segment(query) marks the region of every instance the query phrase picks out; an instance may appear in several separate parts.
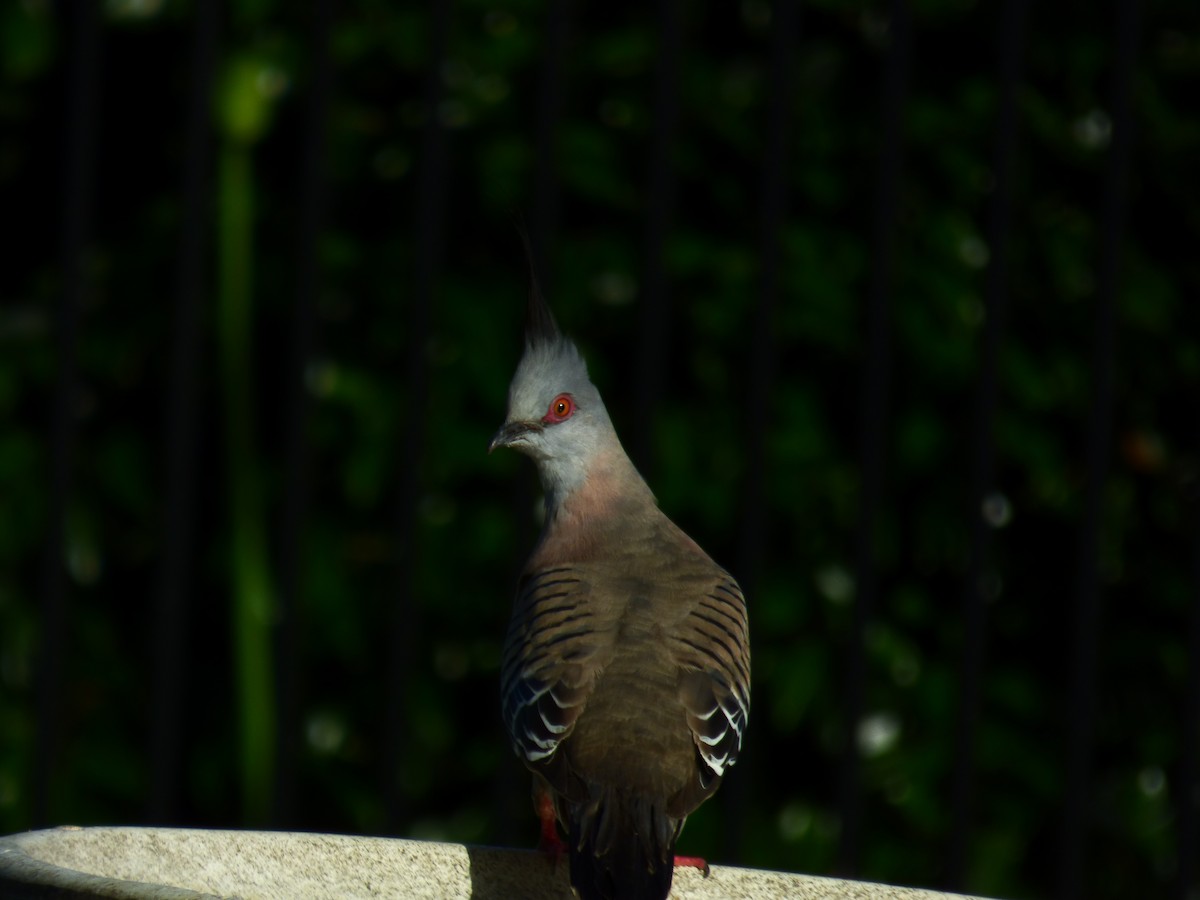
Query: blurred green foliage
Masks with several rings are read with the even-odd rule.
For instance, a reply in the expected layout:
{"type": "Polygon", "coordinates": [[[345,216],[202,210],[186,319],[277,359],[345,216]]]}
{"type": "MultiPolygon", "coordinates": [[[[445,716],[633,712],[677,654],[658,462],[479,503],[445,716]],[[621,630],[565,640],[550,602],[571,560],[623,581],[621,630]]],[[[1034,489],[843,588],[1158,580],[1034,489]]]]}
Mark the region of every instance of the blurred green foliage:
{"type": "MultiPolygon", "coordinates": [[[[414,416],[404,380],[428,18],[420,5],[343,0],[330,40],[335,72],[327,172],[332,201],[319,249],[318,350],[307,369],[313,450],[298,613],[301,721],[293,732],[274,733],[264,609],[237,644],[232,610],[270,595],[277,555],[304,113],[311,76],[306,3],[228,3],[214,113],[213,258],[206,274],[199,509],[187,659],[185,805],[177,824],[242,826],[262,815],[273,740],[301,749],[291,828],[381,833],[390,829],[381,779],[398,777],[409,807],[402,834],[522,845],[536,840],[525,775],[503,738],[497,710],[498,658],[515,570],[532,537],[537,502],[524,460],[485,453],[517,356],[525,274],[512,219],[530,203],[546,4],[532,0],[456,2],[439,114],[448,130],[448,248],[432,316],[428,417],[414,416]],[[392,614],[399,460],[418,431],[425,443],[411,582],[421,607],[405,697],[408,741],[402,759],[381,759],[392,614]],[[236,711],[265,729],[247,748],[236,711]]],[[[564,68],[566,107],[555,138],[561,216],[547,268],[559,321],[580,340],[621,433],[652,430],[654,489],[667,512],[736,574],[749,325],[757,275],[757,197],[766,113],[770,3],[687,4],[677,147],[678,208],[665,253],[672,301],[666,402],[652,422],[632,421],[633,371],[656,37],[649,9],[576,8],[564,68]]],[[[781,356],[769,406],[767,567],[751,601],[756,671],[749,757],[724,792],[744,792],[743,863],[827,873],[837,851],[841,652],[850,626],[857,489],[857,430],[881,62],[888,38],[885,3],[816,0],[805,4],[797,55],[780,303],[772,330],[781,356]]],[[[925,0],[916,3],[893,299],[894,358],[879,559],[880,605],[868,637],[864,877],[937,885],[947,842],[963,579],[972,505],[966,498],[992,183],[997,3],[925,0]]],[[[1054,884],[1063,775],[1066,662],[1083,482],[1101,190],[1110,127],[1111,5],[1033,4],[1021,92],[1009,316],[995,429],[998,513],[969,890],[1007,897],[1045,896],[1054,884]]],[[[105,2],[95,208],[81,344],[80,437],[63,560],[71,575],[63,758],[51,815],[63,823],[142,822],[145,808],[155,573],[163,552],[164,412],[192,7],[179,0],[105,2]]],[[[1188,617],[1198,598],[1188,572],[1194,543],[1200,379],[1200,179],[1200,6],[1185,0],[1145,5],[1135,92],[1136,125],[1129,220],[1122,254],[1113,460],[1102,532],[1104,605],[1087,889],[1096,898],[1164,894],[1177,866],[1175,820],[1188,617]]],[[[31,825],[39,555],[47,521],[49,404],[53,391],[64,37],[49,2],[0,4],[0,178],[11,222],[0,293],[0,832],[31,825]]],[[[714,800],[688,823],[685,850],[726,860],[728,799],[714,800]]]]}

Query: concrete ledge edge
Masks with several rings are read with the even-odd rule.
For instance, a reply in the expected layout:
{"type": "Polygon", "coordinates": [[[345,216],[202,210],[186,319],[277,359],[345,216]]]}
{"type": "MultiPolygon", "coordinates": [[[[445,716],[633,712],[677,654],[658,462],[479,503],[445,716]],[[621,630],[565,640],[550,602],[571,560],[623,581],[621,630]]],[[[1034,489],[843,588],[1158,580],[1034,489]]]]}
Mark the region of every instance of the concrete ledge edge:
{"type": "MultiPolygon", "coordinates": [[[[110,898],[114,900],[196,900],[200,898],[238,898],[242,900],[310,900],[366,898],[470,898],[474,900],[559,900],[571,897],[565,862],[553,867],[535,851],[391,838],[293,832],[151,828],[111,826],[82,828],[69,826],[0,837],[0,898],[110,898]]],[[[713,864],[710,876],[688,869],[677,870],[671,896],[677,900],[943,900],[959,896],[929,890],[713,864]]]]}

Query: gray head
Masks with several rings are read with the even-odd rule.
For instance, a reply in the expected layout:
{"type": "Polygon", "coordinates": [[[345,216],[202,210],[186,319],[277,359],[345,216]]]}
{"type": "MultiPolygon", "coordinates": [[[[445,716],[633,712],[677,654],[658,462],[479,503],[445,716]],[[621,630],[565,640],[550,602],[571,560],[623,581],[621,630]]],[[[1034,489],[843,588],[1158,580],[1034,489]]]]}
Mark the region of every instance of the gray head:
{"type": "Polygon", "coordinates": [[[561,334],[535,282],[531,289],[526,319],[525,350],[510,385],[506,420],[489,444],[489,452],[499,447],[511,447],[535,460],[548,502],[569,495],[582,483],[598,455],[615,449],[624,456],[599,392],[588,377],[585,362],[575,345],[561,334]]]}

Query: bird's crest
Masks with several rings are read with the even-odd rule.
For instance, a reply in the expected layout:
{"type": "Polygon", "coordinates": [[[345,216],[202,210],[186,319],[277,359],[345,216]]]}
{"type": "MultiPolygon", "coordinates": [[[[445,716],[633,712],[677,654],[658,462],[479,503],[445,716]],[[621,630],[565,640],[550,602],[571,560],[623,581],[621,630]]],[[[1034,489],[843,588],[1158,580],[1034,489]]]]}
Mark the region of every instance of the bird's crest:
{"type": "Polygon", "coordinates": [[[533,247],[526,231],[522,228],[520,232],[529,270],[530,286],[526,310],[525,333],[526,342],[532,346],[555,343],[562,337],[552,313],[541,290],[537,272],[537,267],[533,247]]]}

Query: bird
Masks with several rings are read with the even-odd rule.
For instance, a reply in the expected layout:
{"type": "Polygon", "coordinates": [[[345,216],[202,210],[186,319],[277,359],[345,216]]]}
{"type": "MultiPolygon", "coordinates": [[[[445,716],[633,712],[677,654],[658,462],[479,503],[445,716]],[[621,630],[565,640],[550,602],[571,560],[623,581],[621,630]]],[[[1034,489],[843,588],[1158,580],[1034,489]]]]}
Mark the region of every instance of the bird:
{"type": "Polygon", "coordinates": [[[705,861],[673,855],[685,819],[714,793],[740,753],[750,707],[750,654],[747,604],[738,583],[659,508],[651,490],[625,452],[577,345],[561,332],[537,284],[531,258],[524,350],[509,387],[506,416],[487,449],[511,448],[534,460],[543,492],[545,513],[540,534],[519,576],[502,655],[500,686],[502,717],[514,750],[533,775],[534,806],[542,825],[542,849],[556,860],[566,847],[572,889],[583,900],[661,900],[669,895],[676,863],[708,869],[705,861]]]}

